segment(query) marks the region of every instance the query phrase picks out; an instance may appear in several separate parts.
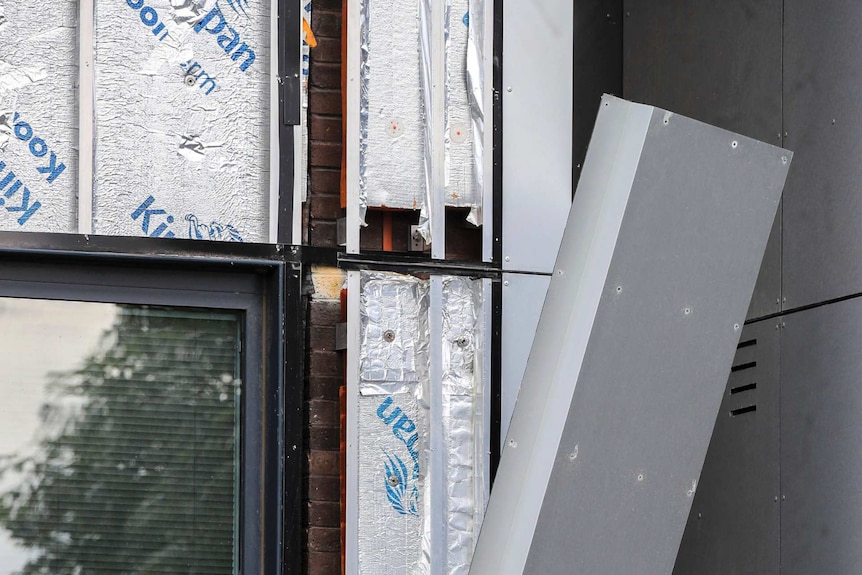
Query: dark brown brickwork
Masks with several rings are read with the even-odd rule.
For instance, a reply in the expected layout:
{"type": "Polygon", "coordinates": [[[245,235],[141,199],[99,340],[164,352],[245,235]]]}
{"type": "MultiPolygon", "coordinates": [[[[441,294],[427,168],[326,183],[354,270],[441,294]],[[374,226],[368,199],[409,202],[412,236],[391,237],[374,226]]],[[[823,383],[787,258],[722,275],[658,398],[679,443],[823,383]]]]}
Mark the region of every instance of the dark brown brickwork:
{"type": "MultiPolygon", "coordinates": [[[[306,473],[307,497],[305,519],[305,572],[309,575],[338,575],[341,571],[340,449],[340,423],[339,390],[344,383],[341,353],[335,351],[335,325],[341,320],[341,304],[337,298],[314,293],[309,301],[307,375],[305,395],[307,403],[307,462],[306,473]]],[[[307,243],[320,247],[335,247],[337,243],[337,219],[343,215],[340,197],[342,150],[341,38],[342,28],[342,0],[314,0],[312,14],[312,28],[318,43],[310,52],[308,124],[309,148],[308,198],[304,211],[304,238],[307,243]]]]}

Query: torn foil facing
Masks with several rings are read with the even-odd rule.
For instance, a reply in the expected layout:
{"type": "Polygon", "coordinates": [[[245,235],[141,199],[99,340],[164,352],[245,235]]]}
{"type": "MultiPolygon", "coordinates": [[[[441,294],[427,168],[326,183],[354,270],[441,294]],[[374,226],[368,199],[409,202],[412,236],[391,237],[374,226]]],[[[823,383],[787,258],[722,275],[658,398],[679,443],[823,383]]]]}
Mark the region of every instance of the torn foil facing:
{"type": "Polygon", "coordinates": [[[484,78],[484,60],[493,56],[485,53],[485,18],[491,15],[484,13],[489,6],[484,0],[469,0],[468,15],[468,37],[465,58],[465,70],[466,92],[470,115],[470,139],[473,158],[470,164],[472,169],[473,209],[468,219],[475,225],[482,225],[482,208],[485,182],[483,170],[484,160],[484,99],[486,91],[490,89],[491,78],[484,78]]]}
{"type": "Polygon", "coordinates": [[[364,221],[365,207],[383,207],[409,209],[418,209],[422,202],[425,183],[423,167],[424,110],[420,85],[420,38],[418,4],[415,0],[362,0],[361,5],[361,28],[362,47],[360,81],[360,127],[360,212],[364,221]]]}
{"type": "Polygon", "coordinates": [[[428,283],[415,277],[394,274],[363,272],[361,278],[360,313],[360,393],[365,394],[388,394],[406,391],[409,387],[427,377],[429,330],[428,323],[428,283]]]}
{"type": "Polygon", "coordinates": [[[425,455],[426,416],[411,392],[391,395],[359,396],[359,461],[358,540],[359,572],[368,575],[414,575],[419,572],[426,464],[425,455]]]}
{"type": "Polygon", "coordinates": [[[0,63],[0,178],[0,230],[67,233],[76,231],[78,175],[77,147],[78,131],[78,2],[74,0],[37,0],[29,2],[0,2],[0,43],[3,47],[3,57],[0,63]]]}
{"type": "MultiPolygon", "coordinates": [[[[445,181],[446,205],[474,208],[481,203],[474,177],[473,132],[471,111],[468,92],[467,69],[468,38],[473,24],[470,20],[468,0],[448,0],[446,59],[447,79],[445,153],[445,181]]],[[[475,214],[470,221],[478,225],[475,214]]]]}
{"type": "Polygon", "coordinates": [[[269,215],[269,133],[271,0],[243,1],[191,0],[95,0],[95,81],[94,230],[98,234],[267,242],[269,215]]]}

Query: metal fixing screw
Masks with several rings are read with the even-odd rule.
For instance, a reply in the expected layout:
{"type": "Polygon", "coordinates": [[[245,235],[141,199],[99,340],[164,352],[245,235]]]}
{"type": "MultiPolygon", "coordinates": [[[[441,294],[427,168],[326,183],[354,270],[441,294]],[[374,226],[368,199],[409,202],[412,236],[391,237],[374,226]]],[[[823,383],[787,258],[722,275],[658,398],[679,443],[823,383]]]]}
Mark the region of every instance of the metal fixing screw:
{"type": "Polygon", "coordinates": [[[685,307],[683,311],[684,314],[686,315],[690,315],[692,310],[691,309],[690,307],[685,307]]]}
{"type": "Polygon", "coordinates": [[[735,149],[736,148],[738,147],[738,141],[734,140],[731,143],[731,147],[735,149]]]}
{"type": "Polygon", "coordinates": [[[511,439],[508,441],[508,445],[512,448],[517,448],[517,442],[515,439],[511,439]]]}
{"type": "Polygon", "coordinates": [[[398,477],[394,476],[389,476],[387,482],[388,480],[389,485],[393,487],[397,487],[398,486],[400,482],[398,478],[398,477]]]}
{"type": "Polygon", "coordinates": [[[735,323],[733,327],[735,331],[738,331],[740,329],[740,325],[737,323],[735,323]]]}
{"type": "Polygon", "coordinates": [[[783,164],[786,164],[788,160],[787,156],[782,156],[782,158],[781,159],[783,164]]]}
{"type": "Polygon", "coordinates": [[[189,87],[193,87],[196,83],[197,79],[197,77],[191,74],[185,76],[184,81],[185,85],[189,87]]]}
{"type": "Polygon", "coordinates": [[[619,293],[623,292],[622,291],[622,286],[617,286],[616,288],[616,292],[619,293]]]}
{"type": "Polygon", "coordinates": [[[394,341],[395,337],[395,332],[392,330],[385,330],[383,334],[383,338],[386,342],[390,343],[394,341]]]}
{"type": "Polygon", "coordinates": [[[513,89],[512,88],[510,85],[508,88],[507,86],[507,92],[510,92],[511,93],[513,89]]]}
{"type": "Polygon", "coordinates": [[[509,286],[509,281],[507,280],[503,282],[504,287],[505,286],[509,286]]]}
{"type": "Polygon", "coordinates": [[[466,347],[468,345],[469,341],[467,337],[465,336],[460,336],[454,340],[454,343],[458,346],[462,348],[466,347]]]}
{"type": "Polygon", "coordinates": [[[642,482],[644,479],[644,475],[643,473],[639,473],[636,478],[638,482],[642,482]]]}
{"type": "Polygon", "coordinates": [[[509,262],[511,260],[510,256],[505,256],[504,260],[507,262],[509,262]]]}

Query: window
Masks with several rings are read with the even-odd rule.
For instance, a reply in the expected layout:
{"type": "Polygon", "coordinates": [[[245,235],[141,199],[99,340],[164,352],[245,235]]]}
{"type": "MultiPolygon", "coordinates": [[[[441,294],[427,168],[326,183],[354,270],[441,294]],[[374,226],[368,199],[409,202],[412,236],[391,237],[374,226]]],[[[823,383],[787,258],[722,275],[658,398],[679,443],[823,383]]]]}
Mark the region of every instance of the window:
{"type": "Polygon", "coordinates": [[[106,261],[3,261],[0,267],[0,392],[5,399],[0,406],[0,575],[23,573],[114,574],[138,573],[222,575],[281,572],[282,441],[279,320],[281,271],[280,262],[260,262],[238,273],[236,262],[185,269],[169,261],[145,264],[112,256],[106,261]]]}

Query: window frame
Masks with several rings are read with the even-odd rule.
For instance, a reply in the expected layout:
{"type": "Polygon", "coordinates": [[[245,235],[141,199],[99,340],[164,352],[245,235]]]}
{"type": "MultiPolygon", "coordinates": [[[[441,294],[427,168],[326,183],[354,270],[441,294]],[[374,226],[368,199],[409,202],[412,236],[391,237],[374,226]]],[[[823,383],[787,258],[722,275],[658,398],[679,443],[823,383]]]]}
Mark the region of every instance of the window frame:
{"type": "Polygon", "coordinates": [[[247,575],[297,573],[301,570],[302,400],[303,306],[301,296],[301,264],[296,250],[284,250],[282,246],[136,238],[116,238],[0,231],[0,297],[120,303],[237,311],[241,313],[243,394],[241,403],[240,498],[238,545],[240,573],[247,575]],[[288,350],[292,361],[284,362],[288,350]]]}

